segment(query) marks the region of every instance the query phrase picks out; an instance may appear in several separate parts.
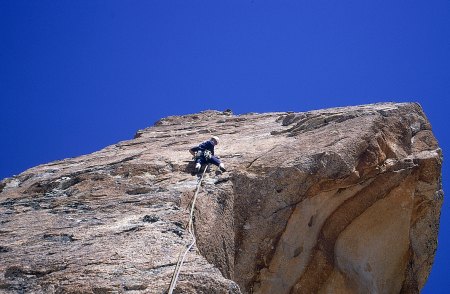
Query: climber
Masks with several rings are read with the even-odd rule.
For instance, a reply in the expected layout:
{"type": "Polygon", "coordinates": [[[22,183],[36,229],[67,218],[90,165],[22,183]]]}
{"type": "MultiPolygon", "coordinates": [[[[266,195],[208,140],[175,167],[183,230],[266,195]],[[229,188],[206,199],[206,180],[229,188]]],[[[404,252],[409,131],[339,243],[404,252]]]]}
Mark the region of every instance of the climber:
{"type": "Polygon", "coordinates": [[[200,170],[202,165],[211,163],[219,167],[222,172],[225,172],[226,170],[223,163],[214,155],[214,146],[219,144],[219,138],[216,136],[212,136],[209,140],[202,143],[196,147],[190,149],[189,151],[195,158],[195,171],[198,173],[200,170]]]}

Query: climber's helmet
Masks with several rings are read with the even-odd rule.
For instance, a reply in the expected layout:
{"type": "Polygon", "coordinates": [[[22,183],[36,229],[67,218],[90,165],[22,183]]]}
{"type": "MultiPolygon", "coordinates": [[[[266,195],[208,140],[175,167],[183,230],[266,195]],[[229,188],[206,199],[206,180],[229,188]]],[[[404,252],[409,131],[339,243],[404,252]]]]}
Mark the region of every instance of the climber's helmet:
{"type": "Polygon", "coordinates": [[[218,145],[219,143],[219,138],[216,136],[212,136],[210,140],[215,144],[213,145],[218,145]]]}

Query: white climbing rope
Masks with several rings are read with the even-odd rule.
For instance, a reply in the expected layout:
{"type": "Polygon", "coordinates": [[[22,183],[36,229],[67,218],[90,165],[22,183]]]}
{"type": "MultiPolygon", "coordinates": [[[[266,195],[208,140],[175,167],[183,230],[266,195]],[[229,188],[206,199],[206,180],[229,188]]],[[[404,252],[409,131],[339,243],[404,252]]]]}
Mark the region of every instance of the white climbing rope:
{"type": "Polygon", "coordinates": [[[184,250],[184,255],[183,252],[183,248],[180,252],[178,259],[171,282],[168,292],[168,294],[172,294],[177,282],[180,271],[184,261],[187,254],[195,244],[196,242],[196,238],[194,233],[193,220],[193,214],[195,206],[196,199],[205,173],[209,166],[209,163],[205,168],[200,179],[199,179],[194,196],[191,206],[190,212],[190,216],[188,226],[188,231],[190,235],[191,235],[193,240],[191,244],[184,250]]]}

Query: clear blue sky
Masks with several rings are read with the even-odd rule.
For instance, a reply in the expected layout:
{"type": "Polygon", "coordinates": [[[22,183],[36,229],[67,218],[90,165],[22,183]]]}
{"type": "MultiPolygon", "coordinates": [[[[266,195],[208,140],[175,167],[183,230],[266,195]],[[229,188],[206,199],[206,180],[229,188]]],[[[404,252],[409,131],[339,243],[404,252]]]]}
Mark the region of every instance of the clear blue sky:
{"type": "MultiPolygon", "coordinates": [[[[326,1],[318,0],[272,1],[246,0],[190,1],[123,1],[103,0],[69,1],[65,0],[37,1],[1,0],[0,5],[0,178],[9,177],[37,164],[93,152],[113,143],[131,138],[137,129],[149,126],[163,116],[191,113],[207,109],[231,109],[236,113],[278,111],[304,111],[313,109],[388,101],[416,101],[422,105],[432,124],[445,156],[450,144],[446,120],[449,111],[450,85],[450,1],[326,1]]],[[[449,293],[450,236],[449,205],[447,200],[443,207],[436,263],[423,293],[449,293]]],[[[443,169],[444,190],[449,191],[449,168],[446,162],[443,169]]]]}

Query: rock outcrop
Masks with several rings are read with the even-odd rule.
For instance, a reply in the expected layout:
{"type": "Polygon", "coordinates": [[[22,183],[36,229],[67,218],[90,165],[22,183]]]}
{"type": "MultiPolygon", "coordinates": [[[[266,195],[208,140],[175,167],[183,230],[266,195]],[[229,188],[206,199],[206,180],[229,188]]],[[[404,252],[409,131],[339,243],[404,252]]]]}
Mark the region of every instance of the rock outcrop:
{"type": "Polygon", "coordinates": [[[297,113],[276,113],[233,115],[229,112],[207,111],[198,114],[168,117],[157,122],[154,126],[137,132],[134,139],[113,145],[91,154],[38,166],[0,182],[0,292],[11,293],[163,293],[167,291],[180,249],[190,241],[186,229],[189,213],[188,209],[197,183],[188,149],[215,134],[222,140],[215,150],[226,165],[229,172],[222,173],[212,166],[207,172],[195,208],[196,247],[189,253],[181,271],[175,293],[418,293],[428,277],[436,250],[440,211],[443,198],[441,183],[441,151],[421,107],[413,103],[386,103],[297,113]]]}

